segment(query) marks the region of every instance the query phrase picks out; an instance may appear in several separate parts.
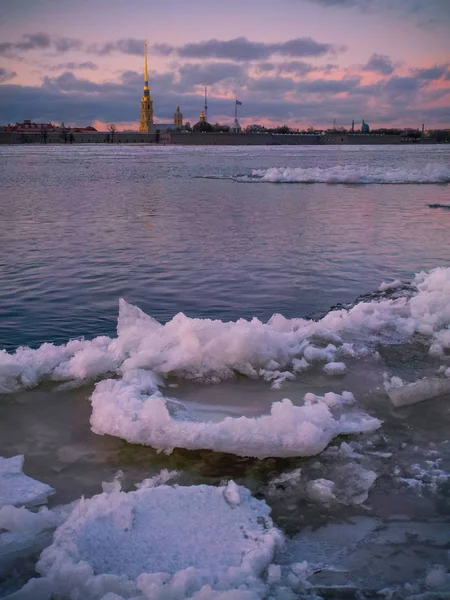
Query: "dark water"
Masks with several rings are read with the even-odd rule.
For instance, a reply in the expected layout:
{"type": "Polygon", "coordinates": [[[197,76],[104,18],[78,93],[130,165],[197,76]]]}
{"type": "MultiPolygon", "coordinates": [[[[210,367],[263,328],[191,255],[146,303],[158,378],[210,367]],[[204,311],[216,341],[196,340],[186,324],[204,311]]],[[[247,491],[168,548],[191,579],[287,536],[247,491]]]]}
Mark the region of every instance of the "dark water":
{"type": "Polygon", "coordinates": [[[72,337],[114,333],[118,300],[122,296],[162,322],[181,311],[190,316],[218,318],[225,320],[256,316],[265,320],[277,311],[289,317],[311,314],[375,289],[384,280],[406,278],[423,269],[450,264],[448,233],[450,210],[428,208],[428,204],[450,202],[450,185],[394,184],[389,185],[240,183],[233,178],[271,167],[333,168],[340,165],[348,168],[401,169],[405,178],[428,166],[450,167],[449,146],[200,148],[135,146],[124,148],[104,145],[96,147],[0,147],[0,347],[10,350],[22,344],[35,347],[45,341],[65,342],[72,337]]]}

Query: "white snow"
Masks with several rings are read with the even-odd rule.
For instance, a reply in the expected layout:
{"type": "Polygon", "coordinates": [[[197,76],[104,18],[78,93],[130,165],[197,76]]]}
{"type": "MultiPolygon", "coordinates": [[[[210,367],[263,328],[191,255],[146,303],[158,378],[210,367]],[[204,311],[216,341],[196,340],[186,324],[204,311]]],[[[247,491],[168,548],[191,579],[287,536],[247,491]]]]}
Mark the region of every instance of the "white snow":
{"type": "Polygon", "coordinates": [[[0,508],[8,505],[17,506],[26,506],[43,504],[47,501],[47,497],[54,493],[54,489],[47,485],[24,475],[22,471],[24,459],[23,455],[19,455],[11,458],[6,458],[0,457],[0,508]]]}
{"type": "Polygon", "coordinates": [[[340,413],[340,409],[353,397],[351,393],[337,394],[330,393],[322,397],[307,393],[303,406],[294,406],[289,399],[273,403],[270,414],[255,418],[242,417],[236,418],[228,417],[219,422],[195,421],[187,410],[180,410],[178,403],[174,410],[170,401],[157,392],[149,396],[143,393],[139,385],[116,380],[108,380],[98,383],[92,396],[92,407],[91,426],[94,433],[118,436],[132,443],[148,445],[169,453],[176,447],[191,449],[207,449],[260,458],[272,456],[309,456],[321,452],[337,435],[373,431],[381,425],[379,420],[360,413],[340,413]],[[336,411],[334,415],[330,406],[336,411]]]}
{"type": "Polygon", "coordinates": [[[282,536],[269,519],[270,508],[264,502],[253,498],[247,489],[229,482],[225,488],[202,485],[189,487],[167,486],[150,487],[142,486],[137,491],[126,493],[119,491],[98,495],[88,500],[81,499],[66,521],[56,530],[52,545],[44,550],[36,568],[51,584],[53,593],[73,600],[81,598],[100,599],[109,593],[127,598],[138,596],[155,600],[180,600],[186,598],[260,598],[265,586],[260,577],[271,563],[276,549],[282,542],[282,536]],[[233,502],[226,501],[225,495],[232,496],[233,502]],[[247,596],[238,594],[247,591],[247,596]]]}

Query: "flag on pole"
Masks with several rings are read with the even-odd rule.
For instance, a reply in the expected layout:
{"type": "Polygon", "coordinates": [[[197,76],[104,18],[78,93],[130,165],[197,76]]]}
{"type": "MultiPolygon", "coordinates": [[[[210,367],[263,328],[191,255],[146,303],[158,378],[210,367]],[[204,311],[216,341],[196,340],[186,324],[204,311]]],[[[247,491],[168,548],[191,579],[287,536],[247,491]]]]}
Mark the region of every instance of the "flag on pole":
{"type": "Polygon", "coordinates": [[[238,106],[242,106],[242,102],[236,99],[236,105],[238,106]]]}

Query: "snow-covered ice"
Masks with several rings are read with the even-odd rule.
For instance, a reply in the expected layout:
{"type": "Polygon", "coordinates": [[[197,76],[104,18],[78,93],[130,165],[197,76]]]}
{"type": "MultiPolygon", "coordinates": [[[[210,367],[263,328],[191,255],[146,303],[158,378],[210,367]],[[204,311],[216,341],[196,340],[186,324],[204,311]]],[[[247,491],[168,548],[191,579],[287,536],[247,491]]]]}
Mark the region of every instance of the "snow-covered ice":
{"type": "Polygon", "coordinates": [[[214,487],[203,485],[188,487],[160,485],[156,487],[142,486],[136,491],[126,493],[116,490],[98,495],[88,500],[81,499],[65,522],[55,532],[53,543],[43,551],[36,569],[51,583],[53,593],[75,600],[81,598],[100,599],[110,592],[128,598],[135,596],[156,600],[182,600],[202,591],[205,598],[216,598],[215,592],[237,589],[252,592],[255,599],[266,587],[261,577],[272,561],[276,550],[282,543],[283,537],[273,525],[269,515],[270,509],[264,501],[254,499],[247,489],[230,482],[226,486],[214,487]]]}
{"type": "Polygon", "coordinates": [[[339,411],[347,403],[351,394],[328,394],[323,397],[307,394],[303,406],[294,406],[289,399],[273,403],[270,414],[255,418],[242,417],[236,418],[228,417],[219,422],[196,421],[187,410],[180,410],[177,402],[174,412],[170,401],[157,392],[146,396],[139,384],[128,383],[122,380],[108,380],[98,383],[92,397],[92,408],[91,424],[94,433],[114,435],[123,438],[132,443],[149,445],[159,450],[169,452],[178,447],[189,449],[205,449],[261,458],[272,456],[309,456],[321,452],[337,435],[373,431],[381,425],[379,420],[360,413],[339,411]]]}

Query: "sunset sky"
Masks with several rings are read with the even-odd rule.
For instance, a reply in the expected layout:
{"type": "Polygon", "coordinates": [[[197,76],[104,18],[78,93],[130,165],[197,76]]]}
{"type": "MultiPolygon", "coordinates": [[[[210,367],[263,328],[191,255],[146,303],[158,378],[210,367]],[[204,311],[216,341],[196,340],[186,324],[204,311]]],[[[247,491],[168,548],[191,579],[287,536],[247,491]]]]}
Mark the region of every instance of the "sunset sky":
{"type": "Polygon", "coordinates": [[[450,127],[450,0],[208,0],[170,0],[0,0],[0,125],[28,119],[80,125],[115,123],[122,129],[138,127],[143,80],[143,39],[149,40],[150,87],[156,122],[172,122],[174,108],[179,103],[185,119],[195,124],[202,108],[204,85],[209,87],[209,122],[232,122],[236,97],[244,104],[240,109],[240,123],[289,124],[296,127],[319,127],[350,126],[353,118],[358,125],[363,117],[373,127],[450,127]]]}

